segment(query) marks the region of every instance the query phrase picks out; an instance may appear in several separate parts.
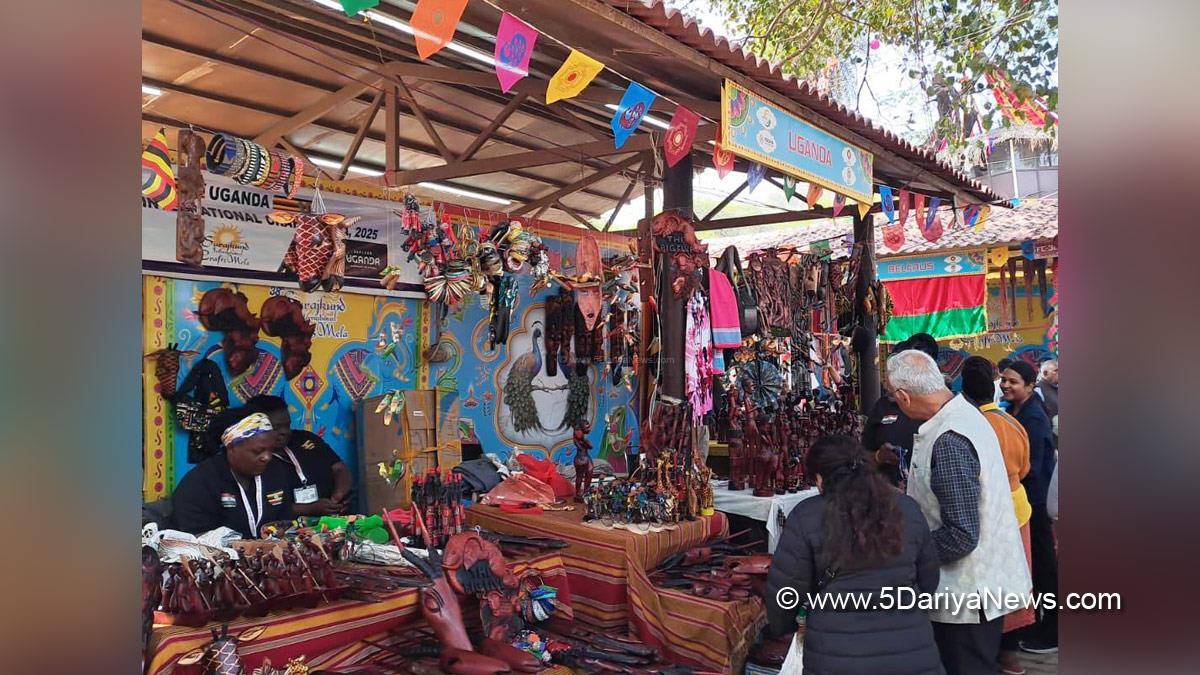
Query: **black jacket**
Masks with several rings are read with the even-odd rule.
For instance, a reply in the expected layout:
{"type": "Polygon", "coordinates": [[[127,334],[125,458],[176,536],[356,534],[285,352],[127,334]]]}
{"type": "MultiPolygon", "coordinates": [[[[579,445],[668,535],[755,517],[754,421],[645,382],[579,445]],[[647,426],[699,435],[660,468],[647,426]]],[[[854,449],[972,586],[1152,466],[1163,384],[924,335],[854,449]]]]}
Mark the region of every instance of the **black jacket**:
{"type": "MultiPolygon", "coordinates": [[[[922,424],[905,415],[896,402],[888,395],[879,398],[867,418],[862,436],[863,446],[869,452],[873,453],[885,443],[890,443],[903,451],[905,461],[910,461],[915,435],[922,424]]],[[[893,485],[898,486],[902,478],[899,465],[885,464],[880,466],[880,472],[884,474],[893,485]]]]}
{"type": "MultiPolygon", "coordinates": [[[[785,528],[775,552],[764,598],[771,633],[778,635],[795,629],[797,609],[782,609],[775,600],[780,588],[793,587],[802,599],[822,581],[821,594],[873,593],[875,603],[888,596],[880,592],[885,587],[906,587],[919,593],[936,591],[940,574],[937,554],[930,532],[918,505],[912,498],[896,493],[904,530],[902,553],[885,565],[868,569],[836,572],[830,580],[819,566],[823,544],[823,513],[826,501],[822,495],[800,502],[787,518],[785,528]]],[[[809,609],[803,643],[803,666],[805,675],[833,675],[880,674],[907,675],[944,673],[927,611],[916,608],[905,610],[853,610],[809,609]]],[[[890,599],[911,602],[913,594],[901,595],[892,589],[890,599]]]]}
{"type": "Polygon", "coordinates": [[[1027,399],[1014,416],[1022,424],[1028,435],[1030,447],[1030,471],[1021,482],[1025,487],[1031,505],[1044,508],[1046,504],[1050,480],[1056,463],[1052,425],[1042,398],[1034,394],[1027,399]]]}

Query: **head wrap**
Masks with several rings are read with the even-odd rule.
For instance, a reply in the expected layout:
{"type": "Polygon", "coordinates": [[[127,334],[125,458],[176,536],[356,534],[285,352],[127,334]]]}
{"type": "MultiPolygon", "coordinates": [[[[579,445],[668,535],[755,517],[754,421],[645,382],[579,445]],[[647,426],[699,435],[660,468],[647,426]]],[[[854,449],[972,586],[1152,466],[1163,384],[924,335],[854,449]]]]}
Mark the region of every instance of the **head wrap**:
{"type": "Polygon", "coordinates": [[[242,441],[262,433],[271,432],[273,428],[266,414],[259,412],[255,412],[227,428],[223,433],[221,437],[222,444],[228,447],[232,444],[242,441]]]}

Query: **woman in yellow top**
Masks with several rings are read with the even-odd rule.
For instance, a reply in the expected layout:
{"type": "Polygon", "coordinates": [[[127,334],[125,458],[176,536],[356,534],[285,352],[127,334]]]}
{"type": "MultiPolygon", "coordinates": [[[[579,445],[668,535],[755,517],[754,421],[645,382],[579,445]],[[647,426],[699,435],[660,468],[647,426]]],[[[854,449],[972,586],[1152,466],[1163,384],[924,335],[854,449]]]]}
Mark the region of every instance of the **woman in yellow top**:
{"type": "MultiPolygon", "coordinates": [[[[999,408],[994,399],[995,366],[987,359],[979,356],[972,356],[965,360],[961,371],[963,395],[982,412],[996,434],[1004,459],[1016,514],[1028,564],[1032,568],[1031,545],[1029,522],[1033,509],[1021,481],[1030,471],[1030,446],[1027,433],[1019,421],[999,408]]],[[[1035,623],[1034,608],[1028,607],[1005,615],[1000,656],[1000,672],[1009,675],[1022,675],[1026,672],[1017,659],[1017,630],[1035,623]]]]}

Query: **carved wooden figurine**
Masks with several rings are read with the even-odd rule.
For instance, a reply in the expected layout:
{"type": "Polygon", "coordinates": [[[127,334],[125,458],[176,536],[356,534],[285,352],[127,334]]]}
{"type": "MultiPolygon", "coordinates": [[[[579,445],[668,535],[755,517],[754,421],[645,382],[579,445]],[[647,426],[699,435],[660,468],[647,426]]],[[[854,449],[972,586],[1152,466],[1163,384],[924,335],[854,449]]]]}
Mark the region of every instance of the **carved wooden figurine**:
{"type": "Polygon", "coordinates": [[[576,451],[573,463],[575,470],[575,494],[574,501],[582,503],[582,496],[589,490],[593,476],[593,461],[590,454],[592,443],[586,438],[592,427],[591,423],[585,420],[580,420],[575,426],[573,437],[576,451]]]}

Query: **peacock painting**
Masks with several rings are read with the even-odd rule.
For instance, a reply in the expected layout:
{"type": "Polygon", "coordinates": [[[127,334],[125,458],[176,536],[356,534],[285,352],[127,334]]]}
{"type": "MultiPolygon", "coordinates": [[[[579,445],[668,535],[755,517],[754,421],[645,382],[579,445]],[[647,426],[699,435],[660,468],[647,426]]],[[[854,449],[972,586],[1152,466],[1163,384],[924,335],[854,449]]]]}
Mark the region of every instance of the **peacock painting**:
{"type": "Polygon", "coordinates": [[[542,371],[543,359],[540,347],[542,332],[541,323],[536,321],[533,325],[531,345],[532,349],[516,359],[508,372],[503,388],[504,400],[511,410],[514,430],[518,433],[533,430],[544,430],[540,422],[533,395],[533,380],[542,371]]]}

